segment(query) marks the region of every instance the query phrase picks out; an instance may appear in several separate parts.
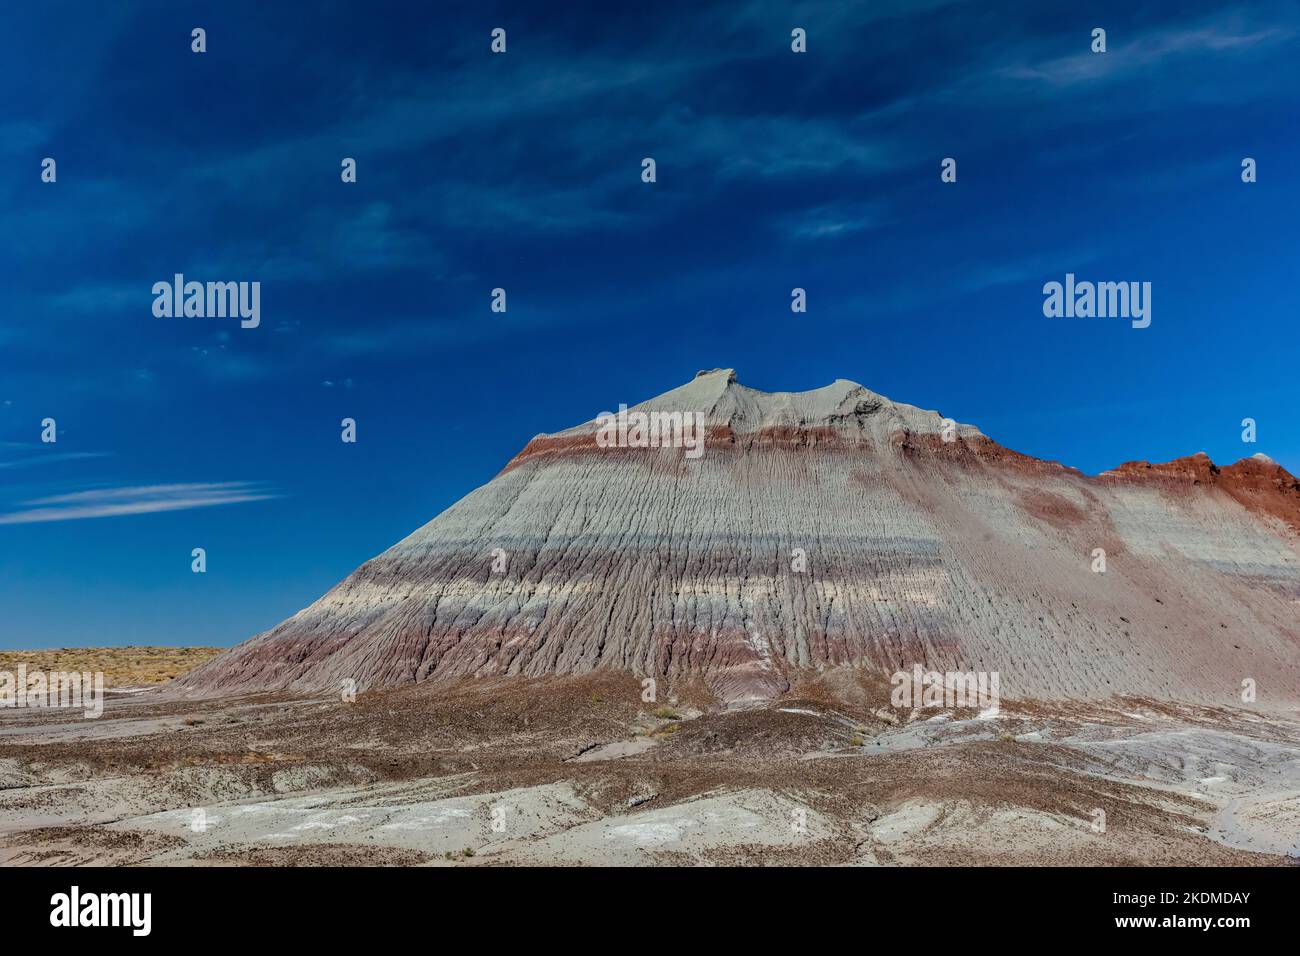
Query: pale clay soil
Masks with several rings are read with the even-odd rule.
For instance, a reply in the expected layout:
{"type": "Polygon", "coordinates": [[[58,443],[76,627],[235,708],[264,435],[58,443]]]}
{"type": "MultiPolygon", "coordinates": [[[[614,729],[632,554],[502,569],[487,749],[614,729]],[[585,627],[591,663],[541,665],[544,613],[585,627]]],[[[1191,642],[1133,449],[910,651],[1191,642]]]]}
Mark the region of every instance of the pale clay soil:
{"type": "Polygon", "coordinates": [[[999,713],[893,710],[884,680],[840,669],[808,676],[779,699],[748,707],[721,704],[699,683],[679,686],[644,704],[638,679],[614,671],[567,677],[482,679],[365,693],[355,701],[280,694],[187,701],[165,690],[111,695],[103,718],[87,721],[66,711],[0,710],[0,865],[647,865],[686,864],[901,865],[1093,864],[1282,865],[1300,862],[1300,713],[1185,706],[1132,697],[1087,703],[1004,702],[999,713]]]}

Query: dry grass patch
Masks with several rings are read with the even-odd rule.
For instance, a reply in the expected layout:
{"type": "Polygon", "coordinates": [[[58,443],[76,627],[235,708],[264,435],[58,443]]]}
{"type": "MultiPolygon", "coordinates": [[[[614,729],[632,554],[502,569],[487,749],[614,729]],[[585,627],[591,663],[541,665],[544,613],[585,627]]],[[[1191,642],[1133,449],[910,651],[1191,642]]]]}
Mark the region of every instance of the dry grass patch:
{"type": "Polygon", "coordinates": [[[32,650],[0,651],[0,670],[16,673],[20,665],[25,665],[28,672],[103,672],[106,687],[119,687],[161,684],[196,667],[223,652],[224,648],[202,647],[176,647],[127,646],[96,648],[56,648],[32,650]]]}

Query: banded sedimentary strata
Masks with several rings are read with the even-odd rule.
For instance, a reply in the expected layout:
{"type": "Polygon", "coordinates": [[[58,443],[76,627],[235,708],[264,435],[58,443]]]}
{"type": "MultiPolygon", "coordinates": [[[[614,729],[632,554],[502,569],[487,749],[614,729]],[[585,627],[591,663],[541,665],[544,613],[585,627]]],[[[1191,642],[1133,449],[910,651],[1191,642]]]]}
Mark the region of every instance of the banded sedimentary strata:
{"type": "Polygon", "coordinates": [[[1256,680],[1261,701],[1293,706],[1300,700],[1300,483],[1262,455],[1218,469],[1203,454],[1161,465],[1134,462],[1094,477],[1005,449],[976,429],[842,381],[804,393],[765,393],[740,385],[733,371],[714,369],[636,409],[704,414],[705,454],[691,461],[680,448],[599,447],[596,421],[531,440],[498,476],[356,571],[311,606],[177,681],[197,692],[334,688],[348,678],[363,688],[477,675],[576,673],[607,667],[668,680],[702,677],[724,701],[780,696],[806,673],[834,667],[998,671],[1005,698],[1097,698],[1119,693],[1238,704],[1244,678],[1256,680]],[[1106,571],[1094,572],[1094,549],[1105,549],[1106,571]]]}

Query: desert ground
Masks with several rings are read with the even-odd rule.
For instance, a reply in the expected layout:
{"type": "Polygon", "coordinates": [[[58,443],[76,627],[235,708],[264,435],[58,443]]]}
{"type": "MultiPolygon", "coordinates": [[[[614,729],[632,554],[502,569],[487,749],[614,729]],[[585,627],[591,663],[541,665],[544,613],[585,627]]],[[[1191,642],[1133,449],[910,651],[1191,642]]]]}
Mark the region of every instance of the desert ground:
{"type": "Polygon", "coordinates": [[[133,646],[93,648],[54,648],[35,650],[0,651],[0,672],[16,672],[20,665],[25,665],[28,671],[103,673],[106,687],[133,687],[162,684],[223,653],[224,648],[199,647],[133,646]]]}
{"type": "Polygon", "coordinates": [[[84,720],[76,710],[0,710],[0,865],[657,865],[690,864],[892,865],[1104,864],[1281,865],[1300,863],[1300,714],[1183,706],[1132,697],[1093,703],[1004,702],[997,712],[892,709],[887,681],[845,668],[810,676],[780,700],[724,707],[699,686],[681,686],[646,703],[640,679],[608,670],[567,677],[470,679],[334,697],[282,694],[187,699],[166,685],[111,691],[102,718],[84,720]]]}

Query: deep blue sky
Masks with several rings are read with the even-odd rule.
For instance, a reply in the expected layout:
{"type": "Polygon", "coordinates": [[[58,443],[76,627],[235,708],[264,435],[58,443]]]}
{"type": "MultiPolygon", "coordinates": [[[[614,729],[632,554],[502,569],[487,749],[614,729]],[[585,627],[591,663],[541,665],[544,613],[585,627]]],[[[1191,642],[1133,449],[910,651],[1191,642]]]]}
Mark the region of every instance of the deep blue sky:
{"type": "Polygon", "coordinates": [[[1104,3],[840,3],[379,3],[165,3],[4,4],[0,30],[0,646],[234,643],[280,620],[494,474],[528,439],[678,386],[701,368],[735,366],[743,383],[768,390],[814,388],[841,377],[975,425],[1009,447],[1095,472],[1130,459],[1162,460],[1202,450],[1224,463],[1261,450],[1300,473],[1297,401],[1300,150],[1300,12],[1295,3],[1104,3]],[[178,272],[197,279],[261,281],[262,327],[246,331],[229,319],[155,319],[150,286],[178,272]],[[1083,278],[1153,282],[1153,324],[1042,317],[1042,285],[1070,271],[1083,278]],[[147,513],[79,519],[124,501],[147,513]],[[808,289],[808,314],[789,312],[791,287],[808,289]],[[358,444],[339,442],[341,417],[358,419],[358,444]],[[958,158],[958,183],[939,183],[942,157],[958,158]],[[358,159],[359,182],[340,183],[341,157],[358,159]],[[1240,420],[1258,419],[1259,444],[1241,443],[1240,420]],[[509,313],[488,311],[494,286],[507,288],[509,313]],[[189,572],[194,546],[208,549],[208,574],[189,572]],[[40,421],[58,420],[58,444],[40,444],[40,421]],[[208,53],[190,53],[192,27],[207,28],[208,53]],[[1240,182],[1242,157],[1258,160],[1259,183],[1240,182]],[[490,54],[489,32],[508,30],[508,53],[490,54]],[[789,51],[794,26],[808,30],[808,54],[789,51]],[[58,160],[58,183],[39,182],[43,157],[58,160]],[[1090,31],[1108,30],[1108,53],[1090,53],[1090,31]],[[658,183],[640,182],[642,157],[657,159],[658,183]],[[176,496],[212,506],[154,511],[176,496]],[[67,520],[17,520],[35,508],[67,520]]]}

